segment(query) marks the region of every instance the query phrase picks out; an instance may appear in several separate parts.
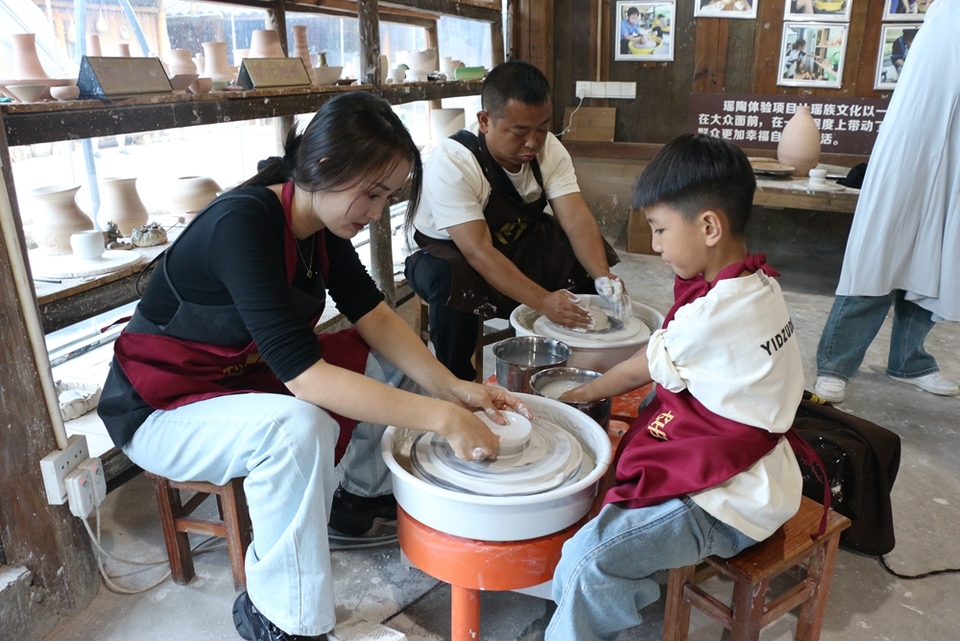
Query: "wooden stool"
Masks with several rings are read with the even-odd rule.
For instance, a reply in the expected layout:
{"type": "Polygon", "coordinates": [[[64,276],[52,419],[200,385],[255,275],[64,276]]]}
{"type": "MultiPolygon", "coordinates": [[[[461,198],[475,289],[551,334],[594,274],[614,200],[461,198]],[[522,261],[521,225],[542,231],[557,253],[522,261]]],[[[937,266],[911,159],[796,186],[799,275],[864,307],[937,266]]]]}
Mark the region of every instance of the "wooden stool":
{"type": "MultiPolygon", "coordinates": [[[[474,365],[476,372],[475,382],[483,382],[483,348],[488,345],[516,335],[514,328],[510,325],[502,329],[498,329],[487,326],[485,321],[493,317],[481,316],[474,353],[474,365]]],[[[429,323],[429,306],[427,302],[418,298],[420,304],[418,308],[418,319],[420,338],[425,344],[430,340],[429,323]]]]}
{"type": "Polygon", "coordinates": [[[174,583],[185,585],[195,576],[195,571],[188,533],[211,535],[226,539],[236,590],[244,589],[245,583],[244,556],[252,538],[252,529],[241,478],[233,479],[227,485],[219,486],[204,482],[178,482],[152,474],[146,473],[154,482],[166,548],[174,583]],[[189,517],[209,495],[216,495],[221,522],[189,517]],[[181,490],[194,493],[185,503],[182,499],[181,490]]]}
{"type": "Polygon", "coordinates": [[[830,509],[825,534],[815,540],[810,539],[818,530],[823,513],[823,506],[803,496],[799,511],[769,538],[728,559],[708,557],[699,564],[669,571],[663,637],[664,641],[683,641],[687,640],[691,605],[695,606],[730,630],[731,641],[756,641],[762,629],[800,605],[795,640],[800,641],[815,641],[819,639],[837,554],[840,532],[850,526],[850,520],[830,509]],[[734,581],[732,607],[726,606],[697,585],[718,572],[734,581]],[[778,597],[767,603],[767,591],[772,580],[787,571],[805,563],[805,576],[801,581],[778,597]],[[698,565],[705,568],[697,573],[698,565]]]}

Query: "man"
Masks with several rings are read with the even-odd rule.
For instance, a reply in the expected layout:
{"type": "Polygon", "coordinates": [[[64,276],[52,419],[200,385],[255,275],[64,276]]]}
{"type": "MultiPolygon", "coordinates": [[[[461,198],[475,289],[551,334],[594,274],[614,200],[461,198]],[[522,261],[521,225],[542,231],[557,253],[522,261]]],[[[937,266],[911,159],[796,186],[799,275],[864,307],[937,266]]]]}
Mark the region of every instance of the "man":
{"type": "Polygon", "coordinates": [[[902,69],[917,32],[917,29],[908,29],[903,30],[902,35],[894,41],[890,59],[897,72],[897,78],[902,73],[902,69]]]}
{"type": "Polygon", "coordinates": [[[549,84],[544,75],[530,63],[513,61],[496,66],[484,82],[477,124],[441,142],[426,161],[422,201],[413,222],[414,240],[421,249],[406,259],[406,275],[415,292],[429,303],[431,337],[438,359],[462,380],[475,379],[472,357],[482,314],[506,318],[519,303],[527,304],[555,323],[574,328],[589,328],[590,316],[571,293],[595,293],[594,279],[605,279],[598,284],[617,290],[623,302],[622,282],[610,273],[610,266],[619,260],[601,236],[599,227],[580,193],[569,155],[549,129],[552,112],[549,84]]]}

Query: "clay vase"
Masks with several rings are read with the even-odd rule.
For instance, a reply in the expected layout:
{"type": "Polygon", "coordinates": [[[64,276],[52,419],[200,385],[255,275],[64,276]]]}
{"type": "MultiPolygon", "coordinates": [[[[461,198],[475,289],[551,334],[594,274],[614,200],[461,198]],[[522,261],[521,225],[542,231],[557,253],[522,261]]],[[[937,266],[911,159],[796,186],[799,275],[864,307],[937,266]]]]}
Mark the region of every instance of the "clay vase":
{"type": "Polygon", "coordinates": [[[98,214],[98,220],[102,229],[106,228],[108,222],[114,222],[123,236],[129,236],[135,228],[142,226],[148,222],[149,214],[140,198],[136,188],[136,178],[105,178],[100,181],[100,190],[101,202],[98,214]]]}
{"type": "Polygon", "coordinates": [[[409,52],[409,60],[408,65],[411,71],[427,73],[431,73],[437,70],[437,59],[438,53],[436,48],[431,47],[421,51],[413,51],[409,52]]]}
{"type": "Polygon", "coordinates": [[[102,56],[102,50],[99,35],[95,34],[86,34],[86,50],[85,55],[89,57],[98,57],[102,56]]]}
{"type": "Polygon", "coordinates": [[[127,57],[127,58],[131,57],[130,45],[127,43],[119,43],[117,46],[117,57],[127,57]]]}
{"type": "Polygon", "coordinates": [[[196,213],[212,201],[221,190],[220,186],[211,178],[199,176],[187,176],[176,179],[169,203],[171,213],[178,214],[185,214],[196,213]]]}
{"type": "Polygon", "coordinates": [[[13,50],[13,77],[19,80],[25,80],[48,79],[49,77],[42,66],[36,50],[35,34],[11,34],[13,50]]]}
{"type": "Polygon", "coordinates": [[[200,76],[212,78],[214,85],[214,89],[221,89],[235,79],[235,75],[230,67],[227,55],[227,43],[224,41],[203,42],[204,56],[203,70],[200,76]]]}
{"type": "Polygon", "coordinates": [[[259,29],[252,32],[248,57],[253,58],[272,58],[285,57],[280,43],[278,31],[270,29],[259,29]]]}
{"type": "Polygon", "coordinates": [[[306,68],[310,69],[312,66],[306,31],[307,31],[306,25],[296,25],[292,27],[293,35],[293,50],[290,57],[298,57],[302,59],[306,68]]]}
{"type": "Polygon", "coordinates": [[[798,106],[795,114],[786,124],[781,134],[777,149],[778,162],[795,167],[794,176],[803,177],[808,175],[809,170],[816,166],[819,161],[821,145],[821,137],[819,129],[811,115],[809,106],[798,106]]]}
{"type": "Polygon", "coordinates": [[[32,235],[34,240],[44,254],[71,254],[70,236],[75,232],[95,229],[92,220],[81,210],[76,201],[76,195],[81,185],[54,185],[35,189],[29,193],[38,203],[35,213],[32,235]]]}
{"type": "Polygon", "coordinates": [[[165,61],[168,68],[168,75],[171,77],[179,75],[193,75],[197,74],[197,69],[192,59],[190,50],[185,49],[171,49],[167,55],[165,61]]]}

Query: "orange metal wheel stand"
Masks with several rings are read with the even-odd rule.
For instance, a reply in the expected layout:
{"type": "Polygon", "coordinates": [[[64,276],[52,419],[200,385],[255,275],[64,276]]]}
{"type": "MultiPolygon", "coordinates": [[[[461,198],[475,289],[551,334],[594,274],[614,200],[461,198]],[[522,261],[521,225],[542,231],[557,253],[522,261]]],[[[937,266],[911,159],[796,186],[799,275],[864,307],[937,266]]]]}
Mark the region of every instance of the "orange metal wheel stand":
{"type": "Polygon", "coordinates": [[[503,591],[536,586],[550,580],[559,561],[563,543],[574,535],[586,519],[556,533],[533,539],[511,542],[490,542],[454,536],[440,532],[421,523],[398,507],[398,538],[402,550],[412,563],[427,574],[451,585],[451,641],[478,641],[480,637],[480,590],[503,591]]]}

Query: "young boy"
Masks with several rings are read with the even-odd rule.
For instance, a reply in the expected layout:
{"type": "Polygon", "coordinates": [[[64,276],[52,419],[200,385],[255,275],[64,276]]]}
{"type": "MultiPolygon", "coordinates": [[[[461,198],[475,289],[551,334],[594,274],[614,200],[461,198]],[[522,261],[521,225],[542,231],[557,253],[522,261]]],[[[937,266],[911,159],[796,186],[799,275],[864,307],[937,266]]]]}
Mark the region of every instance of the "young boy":
{"type": "Polygon", "coordinates": [[[751,166],[742,151],[726,141],[692,133],[671,140],[643,171],[634,190],[633,208],[643,208],[653,232],[652,246],[675,273],[675,303],[645,349],[600,377],[562,396],[563,400],[589,401],[618,395],[656,380],[657,398],[645,408],[622,440],[615,459],[616,483],[606,494],[603,510],[566,543],[554,579],[553,595],[558,607],[545,634],[547,641],[614,640],[621,631],[641,623],[639,610],[658,599],[661,591],[654,575],[660,571],[690,565],[709,555],[728,557],[769,536],[799,509],[802,486],[801,472],[786,434],[803,395],[804,381],[799,347],[781,291],[762,255],[748,254],[744,234],[756,185],[751,166]]]}

